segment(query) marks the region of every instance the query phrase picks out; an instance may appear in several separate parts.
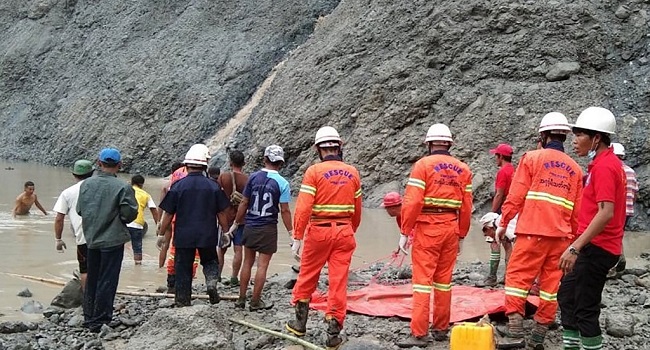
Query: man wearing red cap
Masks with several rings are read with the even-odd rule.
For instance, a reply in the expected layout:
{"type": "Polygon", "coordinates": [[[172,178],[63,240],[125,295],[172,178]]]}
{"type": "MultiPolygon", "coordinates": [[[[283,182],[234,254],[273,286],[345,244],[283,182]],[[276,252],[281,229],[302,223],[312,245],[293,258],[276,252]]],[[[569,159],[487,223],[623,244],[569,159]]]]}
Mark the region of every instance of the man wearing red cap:
{"type": "Polygon", "coordinates": [[[507,196],[510,185],[511,184],[515,169],[511,162],[512,160],[513,148],[509,145],[505,143],[501,143],[495,148],[490,150],[491,154],[495,155],[496,162],[499,169],[496,175],[495,184],[495,194],[492,203],[492,210],[490,211],[501,214],[501,207],[507,196]]]}
{"type": "MultiPolygon", "coordinates": [[[[495,186],[495,194],[493,198],[491,212],[501,215],[501,207],[507,196],[513,177],[515,169],[511,162],[512,158],[513,150],[511,146],[505,143],[501,143],[495,148],[490,150],[490,153],[495,155],[496,162],[499,169],[496,175],[495,186]]],[[[484,281],[477,283],[477,286],[497,286],[497,273],[501,257],[501,244],[503,244],[506,251],[511,250],[511,243],[505,240],[501,243],[497,240],[493,240],[490,244],[491,251],[489,264],[490,268],[489,274],[484,281]]]]}
{"type": "MultiPolygon", "coordinates": [[[[391,217],[395,217],[398,226],[400,230],[401,236],[401,240],[406,240],[407,244],[405,246],[408,250],[412,242],[412,232],[406,233],[402,232],[401,212],[402,204],[402,199],[401,195],[397,192],[388,192],[384,197],[382,202],[381,207],[385,208],[387,214],[391,217]]],[[[399,247],[404,246],[404,244],[400,243],[399,247]]],[[[400,248],[395,253],[399,253],[400,248]]],[[[408,251],[403,250],[404,254],[408,251]]]]}

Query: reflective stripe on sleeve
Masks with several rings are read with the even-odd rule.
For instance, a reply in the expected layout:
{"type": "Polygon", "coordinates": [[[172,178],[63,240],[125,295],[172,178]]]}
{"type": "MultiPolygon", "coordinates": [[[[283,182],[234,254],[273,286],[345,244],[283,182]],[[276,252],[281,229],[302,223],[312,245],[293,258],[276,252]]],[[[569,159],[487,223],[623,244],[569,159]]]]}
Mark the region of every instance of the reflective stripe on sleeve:
{"type": "Polygon", "coordinates": [[[425,181],[419,179],[413,178],[409,178],[407,182],[407,186],[412,186],[420,188],[423,190],[425,189],[425,185],[426,185],[425,181]]]}
{"type": "Polygon", "coordinates": [[[305,193],[310,194],[315,196],[316,194],[316,188],[306,185],[302,184],[299,191],[305,193]]]}

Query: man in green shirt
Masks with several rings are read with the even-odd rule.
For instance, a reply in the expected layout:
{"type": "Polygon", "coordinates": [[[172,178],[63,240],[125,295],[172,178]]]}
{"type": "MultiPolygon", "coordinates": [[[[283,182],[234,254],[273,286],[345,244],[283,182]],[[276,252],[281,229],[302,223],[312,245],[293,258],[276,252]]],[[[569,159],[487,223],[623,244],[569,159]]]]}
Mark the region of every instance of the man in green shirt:
{"type": "Polygon", "coordinates": [[[115,176],[121,165],[121,156],[118,150],[111,148],[105,148],[100,152],[97,164],[99,168],[93,176],[85,180],[81,186],[76,210],[82,218],[82,225],[88,248],[87,263],[87,278],[83,304],[84,320],[84,326],[93,332],[99,332],[103,323],[107,324],[111,322],[113,311],[113,304],[117,288],[124,252],[124,244],[130,240],[130,235],[126,225],[134,220],[138,213],[138,205],[132,187],[115,176]]]}

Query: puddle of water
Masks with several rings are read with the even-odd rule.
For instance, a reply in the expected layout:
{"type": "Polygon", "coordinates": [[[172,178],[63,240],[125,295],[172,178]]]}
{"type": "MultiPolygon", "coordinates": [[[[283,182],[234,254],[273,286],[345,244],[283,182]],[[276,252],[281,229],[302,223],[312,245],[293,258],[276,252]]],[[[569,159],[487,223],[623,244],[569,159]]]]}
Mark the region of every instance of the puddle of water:
{"type": "MultiPolygon", "coordinates": [[[[77,266],[74,240],[66,220],[63,237],[69,248],[65,253],[59,253],[55,250],[53,229],[54,217],[51,210],[60,192],[75,182],[67,169],[26,163],[9,163],[0,161],[0,171],[5,185],[0,187],[0,235],[3,239],[0,249],[0,315],[0,321],[15,319],[39,319],[39,316],[21,314],[20,308],[27,299],[15,295],[26,286],[34,293],[33,299],[47,305],[61,288],[10,276],[6,273],[22,274],[65,281],[72,277],[72,272],[77,266]],[[31,215],[14,219],[10,215],[15,197],[22,191],[23,183],[28,180],[35,181],[38,199],[51,215],[45,216],[33,210],[31,215]],[[3,170],[10,165],[16,170],[3,170]]],[[[383,209],[365,209],[361,225],[356,235],[357,249],[353,257],[353,267],[359,267],[390,255],[397,246],[399,234],[394,218],[390,218],[383,209]]],[[[153,292],[157,286],[166,284],[166,270],[157,268],[156,236],[151,232],[144,237],[143,266],[134,266],[130,244],[126,248],[119,288],[134,291],[141,289],[153,292]]],[[[489,247],[484,241],[477,221],[465,241],[459,261],[489,260],[489,247]]],[[[289,237],[280,228],[278,253],[271,260],[270,273],[286,272],[295,262],[291,255],[289,237]]],[[[641,233],[631,233],[626,236],[625,246],[629,266],[643,266],[643,261],[632,258],[650,249],[649,237],[641,233]]],[[[145,187],[157,203],[160,190],[167,180],[159,178],[146,178],[145,187]]],[[[232,256],[230,252],[226,256],[226,261],[223,276],[229,277],[232,256]]],[[[144,214],[151,227],[155,227],[149,214],[144,214]]],[[[129,175],[122,175],[125,180],[129,180],[129,175]]]]}

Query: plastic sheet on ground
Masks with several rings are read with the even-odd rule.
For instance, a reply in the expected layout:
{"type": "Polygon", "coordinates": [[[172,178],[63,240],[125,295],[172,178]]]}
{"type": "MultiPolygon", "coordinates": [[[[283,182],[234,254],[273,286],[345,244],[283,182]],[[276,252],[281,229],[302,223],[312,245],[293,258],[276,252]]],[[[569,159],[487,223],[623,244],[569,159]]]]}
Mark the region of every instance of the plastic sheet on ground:
{"type": "MultiPolygon", "coordinates": [[[[396,316],[410,319],[412,312],[412,284],[398,285],[383,285],[374,283],[368,286],[355,291],[348,291],[347,311],[371,316],[390,317],[396,316]]],[[[493,314],[505,311],[505,295],[503,289],[495,290],[466,286],[452,286],[452,292],[451,323],[458,322],[480,317],[486,314],[493,314]]],[[[310,307],[317,310],[325,311],[327,307],[327,295],[317,291],[313,294],[310,307]]],[[[530,296],[527,301],[537,306],[539,302],[538,297],[530,296]]]]}

